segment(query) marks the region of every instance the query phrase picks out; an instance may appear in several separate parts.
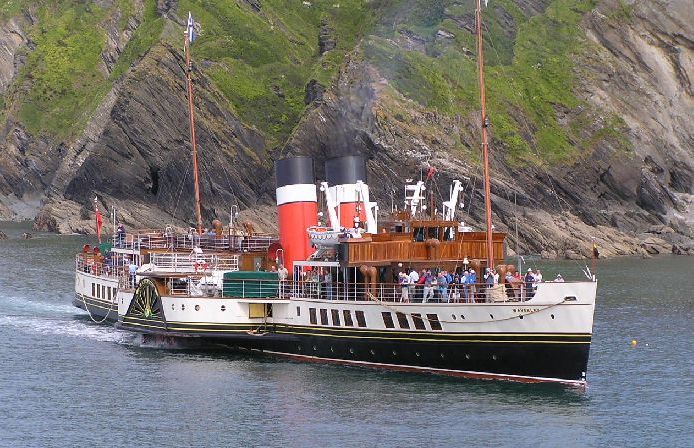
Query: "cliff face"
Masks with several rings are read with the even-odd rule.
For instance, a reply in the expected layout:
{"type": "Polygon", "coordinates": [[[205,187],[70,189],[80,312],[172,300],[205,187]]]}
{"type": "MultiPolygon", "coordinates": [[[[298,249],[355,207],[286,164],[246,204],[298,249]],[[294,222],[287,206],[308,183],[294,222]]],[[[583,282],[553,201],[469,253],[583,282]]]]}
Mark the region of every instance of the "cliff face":
{"type": "MultiPolygon", "coordinates": [[[[416,177],[431,164],[440,171],[436,186],[445,197],[451,179],[463,179],[465,207],[457,217],[474,225],[483,223],[483,209],[478,130],[479,110],[471,1],[349,1],[336,5],[305,3],[288,7],[281,1],[240,1],[236,2],[96,2],[87,9],[31,3],[5,14],[3,21],[11,31],[0,43],[0,85],[3,127],[0,191],[0,215],[4,218],[36,217],[36,226],[62,232],[91,231],[94,196],[102,209],[116,207],[120,219],[133,226],[187,225],[192,219],[192,186],[183,64],[180,48],[181,12],[191,9],[203,26],[196,44],[195,89],[205,219],[227,218],[231,205],[239,205],[248,219],[267,229],[274,219],[272,161],[285,154],[312,154],[320,163],[327,157],[355,152],[367,155],[370,183],[383,211],[401,203],[403,179],[416,177]],[[74,69],[51,63],[70,43],[71,31],[58,32],[80,17],[79,37],[89,36],[94,44],[80,49],[83,61],[74,69]]],[[[552,256],[585,257],[593,240],[605,255],[638,254],[689,250],[694,236],[694,87],[694,13],[686,0],[655,2],[540,0],[492,0],[485,11],[487,72],[492,142],[492,186],[495,226],[510,233],[510,247],[552,256]]]]}

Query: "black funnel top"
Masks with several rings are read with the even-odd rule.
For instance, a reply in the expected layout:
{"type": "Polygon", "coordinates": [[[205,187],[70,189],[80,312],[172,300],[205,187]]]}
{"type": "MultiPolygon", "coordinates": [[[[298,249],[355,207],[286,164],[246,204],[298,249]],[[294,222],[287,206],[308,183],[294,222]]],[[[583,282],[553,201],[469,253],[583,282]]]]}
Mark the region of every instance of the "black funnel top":
{"type": "Polygon", "coordinates": [[[326,160],[325,165],[326,179],[330,186],[346,184],[353,184],[360,180],[367,184],[366,173],[366,166],[364,157],[360,155],[350,155],[326,160]]]}
{"type": "Polygon", "coordinates": [[[288,185],[303,184],[315,184],[314,166],[312,157],[302,156],[296,156],[279,160],[275,162],[275,175],[277,188],[288,185]]]}

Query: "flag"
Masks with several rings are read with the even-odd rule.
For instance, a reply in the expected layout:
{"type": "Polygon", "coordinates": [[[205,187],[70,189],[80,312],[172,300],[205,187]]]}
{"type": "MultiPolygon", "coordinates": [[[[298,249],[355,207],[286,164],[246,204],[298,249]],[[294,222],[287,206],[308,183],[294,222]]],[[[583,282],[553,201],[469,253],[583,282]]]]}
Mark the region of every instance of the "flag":
{"type": "Polygon", "coordinates": [[[101,213],[98,208],[97,198],[95,198],[95,209],[96,213],[95,218],[96,231],[99,243],[101,243],[101,232],[103,224],[103,218],[101,213]]]}
{"type": "Polygon", "coordinates": [[[196,39],[195,28],[195,23],[193,18],[191,12],[189,12],[186,31],[187,38],[190,44],[191,43],[196,39]]]}
{"type": "Polygon", "coordinates": [[[427,181],[432,179],[435,174],[437,173],[437,169],[435,167],[431,166],[429,166],[426,179],[427,181]]]}

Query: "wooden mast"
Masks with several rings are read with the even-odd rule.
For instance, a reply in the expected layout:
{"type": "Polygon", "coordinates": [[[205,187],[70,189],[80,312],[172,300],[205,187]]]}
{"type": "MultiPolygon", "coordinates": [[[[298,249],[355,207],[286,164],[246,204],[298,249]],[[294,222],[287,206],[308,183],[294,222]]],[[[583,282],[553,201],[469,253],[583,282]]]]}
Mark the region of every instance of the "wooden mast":
{"type": "Polygon", "coordinates": [[[484,58],[482,32],[482,19],[481,0],[477,0],[476,20],[477,38],[480,93],[483,160],[485,197],[486,225],[487,268],[494,269],[494,259],[492,237],[491,189],[490,187],[489,164],[488,128],[489,122],[486,110],[486,96],[484,76],[484,58]]]}
{"type": "Polygon", "coordinates": [[[198,234],[202,234],[202,226],[201,207],[198,162],[195,128],[193,91],[192,78],[192,67],[190,55],[190,33],[186,29],[185,38],[185,54],[186,64],[187,86],[190,127],[190,134],[192,149],[195,204],[196,222],[197,230],[198,234]]]}

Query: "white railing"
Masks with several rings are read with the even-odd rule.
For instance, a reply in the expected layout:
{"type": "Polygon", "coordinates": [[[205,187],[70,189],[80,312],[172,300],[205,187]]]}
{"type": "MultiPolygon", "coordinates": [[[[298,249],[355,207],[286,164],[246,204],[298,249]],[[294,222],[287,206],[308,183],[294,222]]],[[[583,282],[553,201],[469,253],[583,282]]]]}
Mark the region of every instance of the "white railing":
{"type": "Polygon", "coordinates": [[[239,271],[239,255],[221,255],[166,253],[159,254],[151,254],[150,262],[160,269],[175,272],[205,272],[213,270],[239,271]]]}
{"type": "Polygon", "coordinates": [[[75,267],[76,271],[87,273],[97,276],[109,278],[115,278],[122,274],[123,270],[127,270],[127,267],[121,266],[113,266],[107,263],[96,261],[96,258],[92,255],[76,254],[75,267]]]}
{"type": "Polygon", "coordinates": [[[113,235],[113,247],[135,250],[146,249],[166,249],[170,250],[183,249],[191,250],[196,247],[206,250],[221,251],[236,251],[241,252],[266,250],[269,246],[278,241],[276,237],[269,235],[250,235],[246,236],[234,235],[227,235],[217,236],[213,234],[178,234],[164,231],[149,230],[136,233],[123,233],[113,235]]]}

